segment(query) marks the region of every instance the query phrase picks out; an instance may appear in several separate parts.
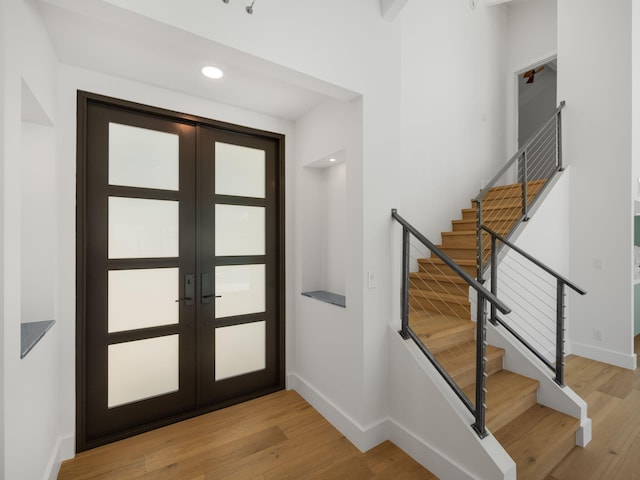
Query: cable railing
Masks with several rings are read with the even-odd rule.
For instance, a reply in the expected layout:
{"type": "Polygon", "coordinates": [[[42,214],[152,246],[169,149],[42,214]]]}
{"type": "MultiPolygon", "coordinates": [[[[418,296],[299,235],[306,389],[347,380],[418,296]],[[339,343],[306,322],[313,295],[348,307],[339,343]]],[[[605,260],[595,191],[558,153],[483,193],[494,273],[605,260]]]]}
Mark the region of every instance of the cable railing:
{"type": "Polygon", "coordinates": [[[488,366],[486,336],[487,303],[493,312],[509,313],[510,309],[493,294],[472,277],[474,270],[466,271],[404,219],[394,209],[391,216],[403,227],[402,254],[401,329],[399,333],[405,339],[412,339],[474,417],[473,428],[481,438],[486,437],[486,379],[488,366]],[[472,322],[469,295],[476,292],[476,323],[472,322]],[[453,327],[457,332],[454,341],[439,333],[453,327]],[[461,366],[471,364],[476,370],[468,372],[461,366]],[[469,399],[469,393],[473,394],[474,402],[469,399]]]}
{"type": "Polygon", "coordinates": [[[551,370],[555,373],[555,383],[564,387],[565,300],[566,286],[583,296],[587,292],[553,270],[488,227],[483,226],[482,230],[490,236],[491,292],[497,296],[499,284],[501,298],[509,299],[509,304],[514,307],[512,312],[503,319],[495,308],[491,305],[490,321],[495,325],[501,325],[551,370]],[[498,261],[498,243],[504,245],[508,251],[501,253],[502,259],[498,261]]]}
{"type": "Polygon", "coordinates": [[[530,210],[556,173],[563,170],[561,140],[561,112],[565,104],[563,100],[553,114],[516,153],[472,201],[476,209],[477,278],[480,282],[484,281],[484,273],[488,265],[487,259],[489,255],[488,235],[483,234],[482,226],[486,226],[506,238],[510,237],[520,222],[528,220],[530,210]]]}

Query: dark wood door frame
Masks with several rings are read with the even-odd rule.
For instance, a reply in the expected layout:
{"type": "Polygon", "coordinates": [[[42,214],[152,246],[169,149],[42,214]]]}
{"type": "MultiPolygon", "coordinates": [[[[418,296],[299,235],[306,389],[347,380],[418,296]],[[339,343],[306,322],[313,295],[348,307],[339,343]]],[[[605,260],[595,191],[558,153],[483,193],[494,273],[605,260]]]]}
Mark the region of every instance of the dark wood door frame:
{"type": "Polygon", "coordinates": [[[285,385],[285,222],[284,207],[285,186],[284,161],[284,135],[166,110],[86,92],[79,91],[77,98],[77,185],[76,236],[76,451],[80,452],[97,446],[221,408],[282,389],[285,385]],[[278,185],[274,208],[275,232],[277,236],[277,249],[274,261],[278,274],[268,280],[266,288],[277,289],[276,302],[277,320],[274,333],[279,346],[276,357],[275,383],[267,388],[246,395],[222,399],[208,405],[197,405],[191,410],[138,426],[116,434],[98,438],[88,437],[85,419],[88,399],[87,390],[87,328],[87,295],[86,282],[88,273],[87,268],[87,200],[89,193],[87,187],[87,132],[89,105],[109,106],[172,121],[188,123],[205,128],[210,127],[232,135],[243,135],[263,138],[275,144],[276,172],[272,180],[278,185]]]}

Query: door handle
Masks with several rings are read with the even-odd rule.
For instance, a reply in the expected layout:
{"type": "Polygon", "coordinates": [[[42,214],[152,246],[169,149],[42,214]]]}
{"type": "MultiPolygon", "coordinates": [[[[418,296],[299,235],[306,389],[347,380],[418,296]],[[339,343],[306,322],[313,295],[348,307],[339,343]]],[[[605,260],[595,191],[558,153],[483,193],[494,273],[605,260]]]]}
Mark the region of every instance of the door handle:
{"type": "Polygon", "coordinates": [[[194,304],[195,290],[195,274],[186,274],[184,277],[184,296],[174,301],[177,302],[184,301],[184,306],[191,306],[194,304]]]}
{"type": "Polygon", "coordinates": [[[214,296],[212,292],[211,278],[210,274],[203,273],[201,276],[201,304],[211,304],[211,298],[214,296]]]}
{"type": "Polygon", "coordinates": [[[210,304],[212,298],[221,298],[223,295],[215,295],[212,291],[211,279],[209,274],[201,274],[201,304],[210,304]]]}

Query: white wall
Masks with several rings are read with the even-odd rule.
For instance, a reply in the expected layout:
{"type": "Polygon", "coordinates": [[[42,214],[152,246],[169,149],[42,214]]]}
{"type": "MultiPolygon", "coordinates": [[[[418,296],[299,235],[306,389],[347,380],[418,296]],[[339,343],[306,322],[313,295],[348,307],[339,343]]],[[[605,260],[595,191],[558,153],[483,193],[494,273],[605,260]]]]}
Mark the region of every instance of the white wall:
{"type": "Polygon", "coordinates": [[[573,353],[586,356],[629,368],[635,368],[635,356],[633,352],[632,283],[632,217],[631,106],[632,83],[631,66],[631,0],[610,2],[585,2],[578,0],[564,0],[558,3],[558,97],[568,102],[563,112],[563,144],[565,161],[572,166],[570,191],[571,231],[570,270],[572,279],[588,291],[587,296],[579,299],[569,298],[571,313],[570,334],[573,353]],[[600,343],[594,340],[594,329],[602,329],[603,339],[600,343]]]}
{"type": "Polygon", "coordinates": [[[344,417],[338,427],[349,435],[350,423],[363,431],[362,406],[367,403],[363,391],[365,366],[361,292],[362,257],[353,253],[361,249],[362,178],[351,173],[362,165],[362,101],[358,99],[351,102],[328,102],[315,109],[296,122],[295,176],[301,180],[296,191],[296,224],[302,227],[297,229],[296,236],[299,247],[296,251],[295,262],[299,282],[294,291],[287,293],[295,298],[295,342],[296,354],[295,369],[290,380],[292,386],[308,396],[313,392],[324,397],[323,405],[315,404],[328,417],[331,410],[340,411],[344,417]],[[345,232],[342,239],[344,287],[346,298],[346,309],[301,296],[300,292],[310,287],[313,276],[321,276],[325,267],[319,264],[329,259],[313,253],[328,248],[321,244],[330,239],[318,230],[313,215],[321,216],[330,213],[326,205],[319,205],[326,193],[327,171],[338,167],[330,167],[320,170],[306,166],[344,150],[345,165],[349,173],[346,177],[344,207],[345,232]],[[307,188],[310,175],[319,175],[316,191],[307,188]]]}
{"type": "Polygon", "coordinates": [[[402,144],[405,173],[398,178],[404,193],[399,213],[435,242],[439,244],[440,232],[451,229],[450,221],[460,217],[460,209],[470,207],[470,201],[507,160],[504,138],[505,125],[504,92],[507,87],[504,74],[506,53],[507,7],[486,7],[483,2],[476,2],[477,8],[471,9],[468,2],[453,2],[446,0],[409,2],[402,14],[402,128],[402,144]]]}
{"type": "MultiPolygon", "coordinates": [[[[13,11],[9,2],[0,2],[0,80],[0,128],[0,185],[5,186],[5,160],[11,152],[6,141],[7,134],[6,129],[7,121],[10,116],[8,86],[6,80],[8,57],[10,58],[8,47],[12,31],[8,28],[7,15],[13,11]]],[[[5,469],[5,379],[5,362],[4,355],[0,355],[0,472],[4,473],[5,469]]],[[[0,195],[0,272],[4,272],[5,254],[4,224],[6,199],[4,195],[0,195]]],[[[2,312],[0,324],[0,345],[5,346],[5,327],[4,323],[5,311],[4,275],[0,275],[0,311],[2,312]]]]}
{"type": "MultiPolygon", "coordinates": [[[[640,96],[640,5],[636,2],[632,2],[632,170],[631,189],[633,198],[640,198],[640,96]]],[[[634,334],[640,334],[640,316],[635,320],[634,330],[634,334]]],[[[634,290],[638,288],[634,287],[634,290]]]]}
{"type": "MultiPolygon", "coordinates": [[[[508,8],[508,25],[506,43],[507,47],[506,90],[507,119],[505,139],[509,155],[514,154],[517,150],[516,138],[517,134],[517,74],[556,55],[557,47],[557,0],[538,0],[518,3],[509,3],[508,8]]],[[[558,101],[563,99],[558,96],[558,101]]]]}
{"type": "MultiPolygon", "coordinates": [[[[343,338],[344,330],[326,326],[327,332],[346,344],[361,345],[364,377],[351,379],[359,390],[357,397],[365,401],[353,412],[352,399],[334,406],[354,414],[354,421],[361,426],[374,425],[385,415],[386,356],[385,351],[386,325],[391,315],[392,302],[389,296],[391,271],[389,217],[391,208],[397,205],[396,161],[400,156],[400,23],[382,20],[379,2],[369,0],[306,2],[283,0],[266,4],[252,16],[249,28],[246,13],[236,4],[195,0],[180,4],[167,0],[153,2],[124,0],[109,0],[110,3],[212,39],[220,43],[312,77],[362,94],[362,142],[349,153],[349,158],[362,158],[361,162],[349,162],[349,182],[354,201],[349,197],[349,207],[359,210],[350,228],[350,243],[359,247],[353,250],[347,278],[357,278],[357,283],[347,284],[348,320],[352,334],[343,338]],[[364,290],[365,271],[373,271],[378,279],[378,289],[364,290]],[[193,10],[201,13],[196,16],[192,15],[193,10]]],[[[305,361],[312,364],[321,360],[315,349],[307,351],[297,348],[296,363],[305,361]]],[[[307,313],[295,311],[296,322],[307,313]]]]}
{"type": "MultiPolygon", "coordinates": [[[[4,173],[2,191],[4,196],[2,226],[3,251],[2,288],[3,303],[2,326],[3,334],[2,343],[4,371],[3,385],[4,389],[3,413],[4,461],[1,475],[5,478],[39,479],[47,475],[57,457],[58,427],[58,360],[59,356],[58,329],[55,325],[24,359],[20,360],[20,320],[35,320],[29,315],[45,314],[41,312],[21,312],[21,261],[23,244],[33,246],[33,242],[51,242],[52,238],[43,236],[32,238],[35,232],[28,228],[22,229],[21,209],[23,160],[31,155],[23,157],[22,138],[28,139],[27,150],[47,149],[46,163],[52,161],[52,131],[32,136],[34,126],[22,122],[22,83],[27,83],[39,106],[55,124],[56,59],[41,21],[32,3],[20,0],[10,0],[2,3],[6,15],[2,27],[4,39],[4,69],[2,73],[3,121],[2,125],[3,145],[2,161],[4,173]],[[22,240],[22,233],[30,237],[22,240]]],[[[44,201],[54,202],[54,183],[42,192],[44,201]]],[[[52,294],[56,281],[49,276],[48,295],[52,294]]],[[[51,319],[53,303],[48,299],[48,317],[37,320],[51,319]]],[[[24,172],[28,174],[33,171],[29,166],[24,172]]],[[[31,298],[31,302],[37,302],[37,298],[31,298]]]]}

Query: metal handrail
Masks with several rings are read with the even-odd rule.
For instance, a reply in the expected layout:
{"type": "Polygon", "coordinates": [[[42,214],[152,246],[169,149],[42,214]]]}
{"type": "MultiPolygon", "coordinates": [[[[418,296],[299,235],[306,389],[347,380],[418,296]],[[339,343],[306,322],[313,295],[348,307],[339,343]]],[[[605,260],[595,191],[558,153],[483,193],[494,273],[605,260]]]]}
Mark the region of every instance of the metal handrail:
{"type": "Polygon", "coordinates": [[[392,209],[392,217],[402,225],[422,243],[440,258],[444,263],[458,274],[462,278],[466,281],[466,283],[479,293],[482,293],[490,303],[496,305],[496,308],[506,315],[511,311],[507,306],[480,283],[472,277],[443,252],[436,245],[431,242],[414,227],[397,213],[397,209],[392,209]]]}
{"type": "Polygon", "coordinates": [[[491,292],[474,279],[408,222],[398,214],[396,209],[392,209],[392,218],[401,224],[403,228],[403,247],[401,309],[402,321],[402,327],[399,333],[405,339],[412,339],[467,408],[474,416],[475,421],[472,427],[481,438],[487,437],[486,424],[486,310],[486,303],[490,302],[493,313],[498,310],[507,315],[511,310],[491,292]],[[409,266],[410,233],[416,238],[477,292],[476,343],[476,362],[475,407],[465,394],[409,325],[409,266]]]}
{"type": "Polygon", "coordinates": [[[487,232],[491,237],[491,291],[496,296],[498,292],[498,284],[497,273],[498,267],[496,242],[499,241],[556,279],[556,350],[555,354],[556,360],[555,366],[550,362],[535,348],[498,316],[492,305],[490,320],[494,325],[501,325],[513,336],[556,374],[555,381],[560,386],[564,387],[564,332],[565,328],[564,305],[565,286],[569,287],[581,295],[585,295],[586,291],[567,279],[563,276],[489,228],[483,225],[480,229],[487,232]]]}
{"type": "Polygon", "coordinates": [[[531,262],[533,263],[563,283],[568,286],[581,295],[585,295],[587,292],[542,262],[529,254],[511,242],[488,227],[484,225],[481,228],[502,243],[508,246],[531,262]]]}
{"type": "Polygon", "coordinates": [[[549,125],[556,117],[564,107],[566,102],[562,100],[553,114],[547,122],[538,129],[512,157],[494,177],[489,182],[472,201],[481,201],[491,188],[493,188],[497,182],[513,165],[526,151],[537,138],[549,125]]]}
{"type": "Polygon", "coordinates": [[[522,160],[521,170],[522,176],[522,208],[521,215],[514,223],[507,236],[510,237],[517,229],[521,222],[529,220],[529,209],[533,206],[549,184],[549,180],[558,172],[563,170],[561,144],[561,112],[565,105],[565,101],[561,101],[559,105],[551,116],[522,146],[472,201],[476,206],[476,241],[477,247],[476,264],[476,272],[477,280],[484,284],[484,273],[488,265],[483,262],[484,249],[481,229],[484,224],[483,211],[483,199],[490,190],[495,187],[498,181],[517,161],[522,160]],[[555,155],[557,164],[548,177],[546,182],[530,202],[528,198],[528,149],[541,138],[544,133],[555,121],[555,138],[555,155]]]}

